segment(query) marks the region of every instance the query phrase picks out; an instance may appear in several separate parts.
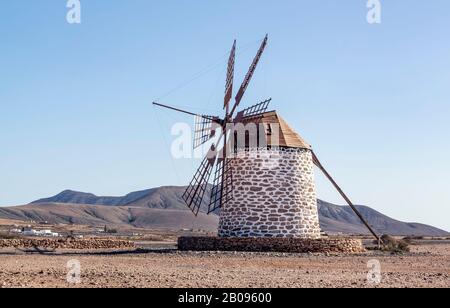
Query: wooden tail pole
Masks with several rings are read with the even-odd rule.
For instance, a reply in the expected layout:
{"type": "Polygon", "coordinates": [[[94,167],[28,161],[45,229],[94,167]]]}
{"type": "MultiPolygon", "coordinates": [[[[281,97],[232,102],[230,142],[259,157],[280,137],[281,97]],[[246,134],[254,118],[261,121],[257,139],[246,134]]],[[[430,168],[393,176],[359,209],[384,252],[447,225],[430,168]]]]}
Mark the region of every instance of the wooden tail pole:
{"type": "Polygon", "coordinates": [[[368,229],[371,233],[377,240],[379,245],[381,245],[382,241],[378,234],[376,233],[366,220],[347,196],[331,176],[323,166],[319,160],[314,152],[312,152],[314,164],[319,168],[330,181],[337,190],[345,200],[359,218],[362,222],[368,229]]]}

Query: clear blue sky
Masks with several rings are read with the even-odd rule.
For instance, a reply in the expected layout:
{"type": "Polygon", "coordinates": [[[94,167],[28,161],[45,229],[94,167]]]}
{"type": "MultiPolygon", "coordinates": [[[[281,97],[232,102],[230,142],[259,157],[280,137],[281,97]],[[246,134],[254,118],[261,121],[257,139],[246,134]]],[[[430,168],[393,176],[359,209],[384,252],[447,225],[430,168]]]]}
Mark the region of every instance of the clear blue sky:
{"type": "MultiPolygon", "coordinates": [[[[179,90],[163,98],[164,102],[202,112],[220,112],[227,54],[234,38],[238,39],[237,80],[241,81],[264,33],[270,33],[270,44],[242,105],[247,106],[269,97],[273,98],[273,106],[309,141],[330,171],[355,202],[368,205],[397,219],[428,223],[450,230],[450,137],[450,39],[450,2],[446,0],[421,1],[383,0],[382,25],[371,25],[366,22],[366,0],[277,1],[245,0],[209,1],[205,0],[151,1],[146,0],[116,1],[96,0],[82,1],[82,25],[71,25],[66,22],[66,1],[43,0],[39,1],[3,0],[0,5],[0,204],[4,206],[22,204],[69,189],[92,192],[101,195],[119,195],[135,190],[164,185],[185,185],[199,162],[171,160],[167,143],[171,143],[170,128],[174,121],[192,121],[188,117],[153,109],[151,102],[214,63],[219,63],[210,72],[179,90]]],[[[319,197],[328,201],[342,203],[339,197],[318,174],[319,197]]]]}

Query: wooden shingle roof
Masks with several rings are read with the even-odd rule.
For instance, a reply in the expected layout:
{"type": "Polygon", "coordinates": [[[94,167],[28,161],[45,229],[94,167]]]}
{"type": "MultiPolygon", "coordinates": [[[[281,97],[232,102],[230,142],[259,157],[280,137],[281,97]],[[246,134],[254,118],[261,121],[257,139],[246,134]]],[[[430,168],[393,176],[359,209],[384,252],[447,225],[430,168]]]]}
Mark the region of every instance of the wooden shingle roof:
{"type": "Polygon", "coordinates": [[[254,119],[250,122],[263,123],[266,128],[266,138],[268,146],[276,146],[292,148],[298,148],[311,149],[311,145],[308,144],[298,133],[293,130],[281,116],[275,111],[271,111],[265,113],[260,117],[254,119]],[[278,126],[279,128],[279,144],[271,144],[275,141],[272,140],[273,130],[278,126]]]}

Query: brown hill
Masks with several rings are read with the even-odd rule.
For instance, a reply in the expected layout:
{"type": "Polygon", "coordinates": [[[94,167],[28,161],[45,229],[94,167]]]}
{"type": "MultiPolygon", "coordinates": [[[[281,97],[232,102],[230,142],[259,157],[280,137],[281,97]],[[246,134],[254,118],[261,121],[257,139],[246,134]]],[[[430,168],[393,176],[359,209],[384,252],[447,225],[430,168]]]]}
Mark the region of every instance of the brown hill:
{"type": "Polygon", "coordinates": [[[189,210],[180,210],[149,208],[126,206],[113,206],[93,205],[49,203],[36,204],[6,208],[0,208],[0,217],[6,219],[28,221],[32,220],[37,222],[46,221],[52,223],[75,224],[97,226],[103,226],[106,224],[110,226],[125,227],[131,227],[151,229],[164,229],[171,230],[192,229],[209,231],[213,231],[217,229],[218,219],[217,215],[208,215],[201,213],[195,218],[189,210]]]}
{"type": "MultiPolygon", "coordinates": [[[[203,203],[199,217],[195,218],[187,208],[182,198],[184,187],[161,187],[132,193],[122,197],[99,197],[93,194],[79,192],[67,190],[53,197],[35,201],[29,205],[9,208],[0,208],[0,218],[24,220],[45,221],[56,223],[69,223],[93,225],[101,225],[110,224],[152,229],[201,229],[211,231],[217,228],[218,219],[217,215],[208,215],[204,214],[207,208],[207,200],[203,203]]],[[[366,206],[358,206],[358,208],[373,227],[381,234],[431,236],[449,236],[448,232],[426,225],[414,223],[405,223],[386,216],[366,206]]],[[[349,207],[336,205],[318,200],[319,213],[321,226],[323,230],[329,233],[358,234],[367,234],[367,231],[349,207]]]]}
{"type": "MultiPolygon", "coordinates": [[[[116,197],[109,197],[97,196],[93,194],[80,192],[69,190],[64,191],[52,197],[38,200],[31,203],[31,204],[52,203],[86,204],[93,205],[118,206],[123,206],[144,207],[162,209],[185,210],[187,209],[182,197],[186,187],[180,187],[168,186],[139,191],[130,193],[124,196],[116,197]]],[[[209,200],[206,197],[201,207],[201,212],[206,212],[208,207],[209,200]]],[[[209,188],[205,195],[209,196],[209,188]]]]}

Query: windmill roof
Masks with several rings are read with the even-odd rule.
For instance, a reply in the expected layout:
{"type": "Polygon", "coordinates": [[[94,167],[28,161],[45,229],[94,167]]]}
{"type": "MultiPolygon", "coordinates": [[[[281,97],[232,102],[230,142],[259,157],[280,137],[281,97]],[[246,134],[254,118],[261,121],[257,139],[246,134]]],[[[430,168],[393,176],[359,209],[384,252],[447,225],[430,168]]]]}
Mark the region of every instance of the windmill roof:
{"type": "MultiPolygon", "coordinates": [[[[268,126],[266,129],[267,143],[271,146],[277,146],[294,148],[298,148],[311,149],[311,145],[306,142],[295,130],[291,128],[285,120],[275,111],[265,112],[261,117],[256,118],[254,122],[263,123],[267,126],[272,125],[278,125],[280,130],[279,137],[279,145],[273,144],[270,136],[267,131],[268,126]]],[[[271,129],[275,129],[272,126],[271,129]]]]}

